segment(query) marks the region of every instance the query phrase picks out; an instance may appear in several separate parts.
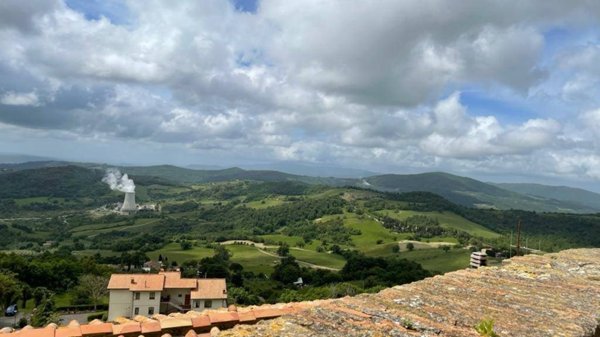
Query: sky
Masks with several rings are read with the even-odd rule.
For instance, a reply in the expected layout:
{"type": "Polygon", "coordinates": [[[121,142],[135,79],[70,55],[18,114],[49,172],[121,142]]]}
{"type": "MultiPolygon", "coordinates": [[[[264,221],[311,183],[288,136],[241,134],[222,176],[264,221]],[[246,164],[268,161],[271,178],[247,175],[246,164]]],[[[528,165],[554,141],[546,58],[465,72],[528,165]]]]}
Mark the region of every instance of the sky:
{"type": "Polygon", "coordinates": [[[498,0],[387,0],[375,1],[177,0],[1,0],[0,5],[0,152],[19,153],[84,161],[141,164],[197,164],[226,166],[265,163],[298,162],[394,173],[441,171],[501,181],[533,181],[600,188],[600,2],[591,0],[502,1],[498,0]]]}

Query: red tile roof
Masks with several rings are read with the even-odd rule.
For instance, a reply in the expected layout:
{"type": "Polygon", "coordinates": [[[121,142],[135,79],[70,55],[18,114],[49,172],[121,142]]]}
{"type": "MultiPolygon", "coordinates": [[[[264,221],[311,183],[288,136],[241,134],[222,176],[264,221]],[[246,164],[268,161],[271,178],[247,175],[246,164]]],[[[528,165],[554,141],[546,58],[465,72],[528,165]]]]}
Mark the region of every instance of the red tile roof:
{"type": "Polygon", "coordinates": [[[237,312],[212,312],[208,314],[211,324],[227,323],[234,322],[239,322],[239,317],[237,312]]]}
{"type": "Polygon", "coordinates": [[[191,291],[191,299],[227,299],[226,283],[224,279],[198,279],[198,285],[197,289],[191,291]]]}
{"type": "Polygon", "coordinates": [[[202,328],[209,327],[211,326],[211,322],[210,318],[206,315],[201,315],[192,318],[192,327],[197,328],[202,328]]]}
{"type": "Polygon", "coordinates": [[[107,288],[110,290],[149,291],[162,291],[165,289],[191,289],[191,299],[227,299],[226,286],[225,279],[201,279],[181,278],[180,272],[161,272],[158,274],[112,274],[107,288]]]}
{"type": "Polygon", "coordinates": [[[80,326],[81,331],[82,335],[88,335],[105,334],[112,333],[112,324],[110,323],[105,323],[96,319],[88,324],[80,326]]]}
{"type": "Polygon", "coordinates": [[[251,324],[263,318],[273,318],[295,309],[290,304],[270,306],[266,305],[257,307],[239,308],[231,305],[228,309],[206,310],[202,312],[190,311],[184,314],[178,313],[168,315],[155,315],[151,318],[140,316],[133,319],[117,318],[114,323],[105,323],[99,320],[95,320],[85,325],[80,325],[75,321],[71,321],[68,326],[57,327],[51,324],[43,328],[33,328],[29,326],[19,331],[7,333],[0,333],[0,337],[95,337],[157,335],[164,331],[171,331],[171,329],[192,331],[199,336],[210,336],[210,334],[200,333],[217,326],[222,329],[225,327],[240,323],[251,324]]]}
{"type": "Polygon", "coordinates": [[[162,291],[164,287],[164,283],[165,279],[164,275],[152,274],[112,274],[107,288],[110,290],[126,289],[130,291],[162,291]]]}
{"type": "Polygon", "coordinates": [[[164,288],[167,289],[171,288],[182,289],[186,288],[193,289],[197,288],[197,279],[187,278],[181,278],[181,274],[177,271],[171,272],[160,272],[159,275],[165,275],[165,281],[164,288]]]}

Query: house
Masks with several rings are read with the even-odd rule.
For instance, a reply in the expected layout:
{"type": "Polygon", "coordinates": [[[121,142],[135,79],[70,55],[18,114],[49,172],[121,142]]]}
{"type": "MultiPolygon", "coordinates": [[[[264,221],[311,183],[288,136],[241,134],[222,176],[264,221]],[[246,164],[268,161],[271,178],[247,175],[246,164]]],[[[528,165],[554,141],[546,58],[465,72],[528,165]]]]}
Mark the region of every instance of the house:
{"type": "Polygon", "coordinates": [[[197,310],[226,307],[227,292],[225,279],[206,279],[182,278],[179,271],[161,272],[157,274],[112,274],[108,285],[109,295],[109,303],[108,320],[111,321],[120,316],[132,318],[138,315],[151,316],[158,313],[165,314],[176,312],[181,312],[192,309],[197,310]]]}
{"type": "Polygon", "coordinates": [[[161,261],[151,261],[153,260],[145,262],[142,268],[143,271],[148,272],[161,270],[163,266],[161,261]]]}

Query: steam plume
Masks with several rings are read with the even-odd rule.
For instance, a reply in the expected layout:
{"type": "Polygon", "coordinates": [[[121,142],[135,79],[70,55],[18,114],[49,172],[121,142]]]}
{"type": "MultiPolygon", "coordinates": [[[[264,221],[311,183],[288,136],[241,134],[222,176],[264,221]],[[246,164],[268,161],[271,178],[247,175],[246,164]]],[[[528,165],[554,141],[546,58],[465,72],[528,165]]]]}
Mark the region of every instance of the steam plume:
{"type": "Polygon", "coordinates": [[[123,174],[117,169],[111,168],[113,169],[107,169],[106,173],[102,180],[105,184],[106,182],[112,190],[117,190],[123,192],[128,192],[133,193],[135,190],[135,185],[132,179],[129,178],[127,174],[123,174]]]}

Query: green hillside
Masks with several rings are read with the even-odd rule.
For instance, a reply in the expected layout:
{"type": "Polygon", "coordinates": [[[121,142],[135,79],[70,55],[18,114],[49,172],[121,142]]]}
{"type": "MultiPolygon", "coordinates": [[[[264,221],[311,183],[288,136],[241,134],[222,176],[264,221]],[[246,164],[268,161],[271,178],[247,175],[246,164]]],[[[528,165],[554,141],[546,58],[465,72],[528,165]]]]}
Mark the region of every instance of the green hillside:
{"type": "Polygon", "coordinates": [[[589,191],[583,189],[564,186],[551,186],[538,184],[522,183],[500,183],[495,185],[508,190],[533,197],[551,199],[586,207],[592,212],[600,210],[600,194],[589,191]]]}
{"type": "Polygon", "coordinates": [[[104,171],[87,169],[76,166],[63,166],[61,167],[50,167],[25,170],[7,173],[0,175],[0,198],[23,198],[47,196],[48,197],[63,197],[67,198],[78,197],[91,197],[109,194],[110,190],[106,184],[101,181],[104,171]]]}
{"type": "Polygon", "coordinates": [[[383,191],[398,192],[423,191],[435,193],[455,203],[471,207],[507,209],[518,209],[535,211],[558,212],[574,212],[583,213],[600,210],[600,207],[593,210],[589,207],[566,200],[560,200],[546,196],[529,196],[505,189],[473,179],[440,172],[406,175],[398,175],[394,174],[374,176],[364,179],[361,184],[364,187],[372,188],[383,191]]]}

